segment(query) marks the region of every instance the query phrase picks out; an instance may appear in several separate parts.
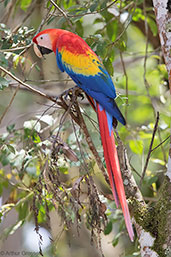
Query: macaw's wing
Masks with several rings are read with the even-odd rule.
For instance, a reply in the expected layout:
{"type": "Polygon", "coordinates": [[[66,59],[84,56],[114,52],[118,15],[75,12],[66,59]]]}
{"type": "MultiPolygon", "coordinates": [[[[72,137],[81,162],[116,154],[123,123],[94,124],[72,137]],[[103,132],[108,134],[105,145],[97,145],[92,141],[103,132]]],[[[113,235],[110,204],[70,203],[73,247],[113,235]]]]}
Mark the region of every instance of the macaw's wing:
{"type": "Polygon", "coordinates": [[[110,76],[104,68],[101,62],[97,56],[86,43],[86,42],[76,35],[71,33],[63,33],[59,38],[57,44],[56,57],[58,66],[60,70],[68,73],[68,74],[78,86],[82,88],[86,93],[100,103],[109,113],[123,124],[125,124],[125,120],[117,106],[114,100],[116,96],[115,88],[112,81],[110,76]]]}

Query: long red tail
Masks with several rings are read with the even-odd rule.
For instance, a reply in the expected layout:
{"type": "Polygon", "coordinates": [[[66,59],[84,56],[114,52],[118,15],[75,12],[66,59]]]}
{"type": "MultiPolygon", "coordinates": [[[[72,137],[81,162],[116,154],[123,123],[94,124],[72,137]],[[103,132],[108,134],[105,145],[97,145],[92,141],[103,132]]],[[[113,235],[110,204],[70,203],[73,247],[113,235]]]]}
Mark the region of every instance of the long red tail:
{"type": "Polygon", "coordinates": [[[133,241],[134,234],[130,217],[130,215],[126,199],[123,183],[120,168],[117,151],[116,149],[113,131],[112,122],[112,116],[105,111],[101,106],[101,105],[97,103],[96,110],[97,110],[101,139],[104,152],[104,156],[108,173],[111,186],[114,197],[117,206],[118,208],[119,202],[120,202],[123,213],[125,220],[126,225],[130,239],[133,241]]]}

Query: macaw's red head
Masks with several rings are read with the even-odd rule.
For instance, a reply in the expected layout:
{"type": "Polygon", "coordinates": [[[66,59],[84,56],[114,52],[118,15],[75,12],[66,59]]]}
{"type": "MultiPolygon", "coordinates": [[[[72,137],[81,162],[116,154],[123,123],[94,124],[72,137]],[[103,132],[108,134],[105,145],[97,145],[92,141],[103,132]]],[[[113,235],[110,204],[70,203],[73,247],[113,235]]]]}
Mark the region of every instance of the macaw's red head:
{"type": "Polygon", "coordinates": [[[33,39],[34,45],[34,50],[36,55],[41,58],[44,54],[48,54],[54,51],[56,54],[56,45],[58,37],[60,33],[60,29],[46,29],[37,34],[33,39]]]}

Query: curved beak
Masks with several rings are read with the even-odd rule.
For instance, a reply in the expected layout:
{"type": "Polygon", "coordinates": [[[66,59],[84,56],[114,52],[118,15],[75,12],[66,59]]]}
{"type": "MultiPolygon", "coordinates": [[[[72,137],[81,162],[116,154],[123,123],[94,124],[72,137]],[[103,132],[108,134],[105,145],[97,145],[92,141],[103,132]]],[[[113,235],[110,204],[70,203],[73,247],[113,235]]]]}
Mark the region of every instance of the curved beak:
{"type": "Polygon", "coordinates": [[[43,56],[43,55],[48,54],[50,54],[52,51],[53,53],[53,51],[49,49],[38,45],[34,43],[34,48],[33,46],[35,54],[40,58],[44,57],[43,56]]]}

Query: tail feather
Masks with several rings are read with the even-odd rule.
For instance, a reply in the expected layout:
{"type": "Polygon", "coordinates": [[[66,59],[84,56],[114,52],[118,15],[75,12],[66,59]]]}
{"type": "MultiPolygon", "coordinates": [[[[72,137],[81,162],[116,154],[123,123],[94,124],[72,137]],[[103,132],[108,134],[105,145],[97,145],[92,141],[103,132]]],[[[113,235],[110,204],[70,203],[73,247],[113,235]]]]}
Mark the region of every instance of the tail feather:
{"type": "MultiPolygon", "coordinates": [[[[107,140],[105,132],[106,129],[105,128],[106,125],[104,121],[103,123],[103,116],[101,115],[98,115],[99,125],[100,130],[101,138],[103,138],[103,148],[104,156],[106,163],[106,167],[108,172],[109,178],[109,180],[111,184],[112,191],[115,201],[117,208],[119,205],[119,200],[118,195],[116,189],[114,177],[112,172],[112,168],[110,160],[110,152],[107,150],[109,150],[107,146],[108,146],[108,143],[104,141],[106,141],[107,140]]],[[[98,104],[98,106],[97,109],[99,106],[98,104]]],[[[97,113],[99,114],[99,112],[97,113]]]]}
{"type": "Polygon", "coordinates": [[[97,107],[96,105],[97,111],[100,131],[103,148],[104,152],[104,156],[111,186],[114,197],[116,204],[117,208],[120,202],[123,213],[125,220],[126,225],[130,239],[133,241],[134,234],[133,230],[129,211],[127,203],[121,174],[119,162],[116,148],[115,143],[112,126],[112,116],[110,115],[97,103],[97,107]]]}

